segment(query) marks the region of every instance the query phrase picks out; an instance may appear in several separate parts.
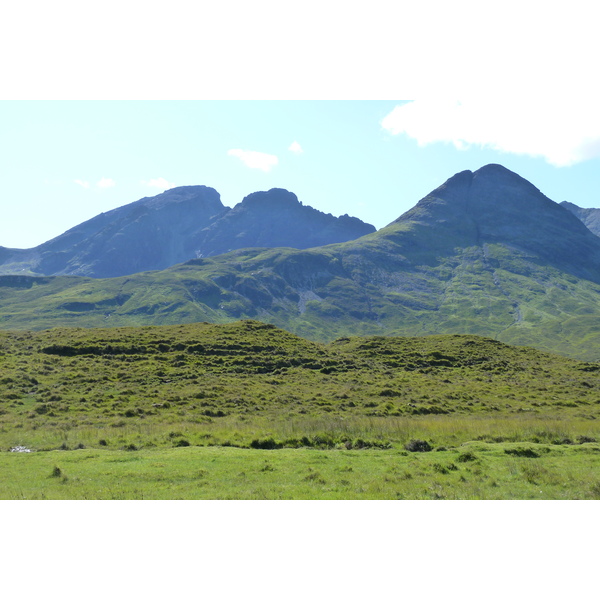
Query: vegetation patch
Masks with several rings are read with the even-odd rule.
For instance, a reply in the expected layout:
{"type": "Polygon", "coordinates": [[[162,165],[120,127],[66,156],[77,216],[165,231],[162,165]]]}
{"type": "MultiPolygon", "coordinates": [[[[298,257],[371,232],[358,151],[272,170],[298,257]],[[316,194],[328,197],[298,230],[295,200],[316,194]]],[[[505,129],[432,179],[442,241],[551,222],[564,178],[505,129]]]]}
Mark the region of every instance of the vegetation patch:
{"type": "Polygon", "coordinates": [[[411,452],[429,452],[434,449],[428,442],[424,440],[412,439],[405,445],[405,449],[411,452]]]}

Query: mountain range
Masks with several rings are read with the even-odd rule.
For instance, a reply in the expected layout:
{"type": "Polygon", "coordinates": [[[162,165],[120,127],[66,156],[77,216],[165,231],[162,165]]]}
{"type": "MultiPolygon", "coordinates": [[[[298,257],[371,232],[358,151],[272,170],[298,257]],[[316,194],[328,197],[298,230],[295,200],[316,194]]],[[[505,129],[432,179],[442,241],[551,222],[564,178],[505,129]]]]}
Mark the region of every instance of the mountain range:
{"type": "MultiPolygon", "coordinates": [[[[236,208],[220,212],[218,195],[208,187],[179,188],[123,208],[121,221],[115,220],[115,211],[101,215],[48,242],[48,262],[29,263],[29,271],[53,276],[0,275],[0,327],[4,329],[41,329],[59,326],[95,327],[189,323],[199,321],[219,323],[248,318],[271,323],[312,340],[326,341],[349,335],[384,335],[477,334],[518,345],[529,345],[586,360],[600,360],[600,240],[570,208],[553,202],[531,183],[500,165],[491,164],[474,171],[459,172],[386,227],[360,236],[359,228],[368,226],[348,216],[338,219],[304,210],[308,222],[323,222],[320,232],[351,228],[355,235],[331,244],[331,238],[307,225],[302,236],[311,247],[293,248],[291,233],[285,247],[266,247],[279,245],[285,223],[301,228],[294,218],[278,216],[280,204],[291,211],[303,209],[294,195],[281,189],[249,195],[236,208]],[[110,264],[102,243],[95,247],[94,238],[112,240],[110,248],[124,248],[146,225],[154,227],[154,239],[170,239],[169,262],[194,251],[196,257],[165,269],[133,273],[148,260],[128,265],[129,273],[102,279],[110,264]],[[161,202],[172,203],[172,221],[152,220],[152,204],[161,202]],[[186,214],[185,202],[198,206],[197,226],[186,214]],[[77,274],[89,269],[86,277],[56,276],[62,271],[77,274]]],[[[0,256],[4,266],[17,263],[4,260],[12,251],[5,248],[0,256]]]]}
{"type": "Polygon", "coordinates": [[[99,278],[114,277],[152,270],[161,270],[197,257],[211,256],[246,247],[283,247],[304,248],[348,241],[375,231],[375,227],[349,215],[336,217],[303,205],[293,193],[277,188],[249,195],[233,208],[224,206],[217,191],[207,186],[185,186],[171,189],[155,197],[145,198],[99,215],[34,248],[25,250],[0,248],[0,274],[59,275],[73,275],[99,278]]]}

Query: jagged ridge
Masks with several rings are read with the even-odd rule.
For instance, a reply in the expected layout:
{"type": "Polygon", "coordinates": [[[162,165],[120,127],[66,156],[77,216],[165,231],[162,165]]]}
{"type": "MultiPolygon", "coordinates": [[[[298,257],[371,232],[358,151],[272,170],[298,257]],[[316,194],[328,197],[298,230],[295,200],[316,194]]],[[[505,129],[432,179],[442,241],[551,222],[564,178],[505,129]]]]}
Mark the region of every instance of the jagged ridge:
{"type": "Polygon", "coordinates": [[[252,194],[232,209],[223,205],[217,190],[204,186],[186,186],[171,189],[152,198],[145,198],[100,215],[35,248],[27,250],[0,249],[0,274],[73,275],[97,277],[114,277],[152,270],[161,270],[197,257],[213,256],[236,249],[259,246],[264,247],[286,246],[304,248],[351,240],[376,230],[373,226],[346,215],[339,218],[302,205],[293,193],[280,189],[252,194]]]}

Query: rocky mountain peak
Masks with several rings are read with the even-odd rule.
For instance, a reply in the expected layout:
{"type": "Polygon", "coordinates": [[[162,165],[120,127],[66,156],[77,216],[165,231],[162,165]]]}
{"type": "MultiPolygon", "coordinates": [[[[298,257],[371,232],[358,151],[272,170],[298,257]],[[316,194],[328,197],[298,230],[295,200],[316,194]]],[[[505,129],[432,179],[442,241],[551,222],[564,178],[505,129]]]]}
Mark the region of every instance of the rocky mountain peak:
{"type": "Polygon", "coordinates": [[[302,204],[294,193],[282,188],[273,188],[267,191],[260,191],[250,194],[242,199],[241,208],[260,209],[277,209],[279,210],[283,208],[292,209],[301,207],[302,204]]]}
{"type": "Polygon", "coordinates": [[[143,198],[136,202],[132,203],[132,206],[142,204],[150,208],[157,209],[165,208],[169,205],[182,203],[201,204],[204,209],[211,209],[215,212],[221,211],[224,207],[220,199],[220,195],[214,188],[202,185],[195,185],[193,186],[181,186],[169,189],[155,196],[143,198]]]}
{"type": "Polygon", "coordinates": [[[574,214],[545,196],[538,188],[522,177],[500,165],[489,164],[474,172],[464,171],[456,174],[421,200],[417,205],[381,231],[394,237],[408,228],[413,232],[413,242],[440,254],[452,252],[455,247],[481,246],[487,243],[500,243],[534,253],[556,264],[576,263],[581,267],[577,275],[586,276],[596,271],[594,264],[600,262],[600,248],[595,237],[574,214]]]}
{"type": "Polygon", "coordinates": [[[198,255],[203,257],[212,256],[243,248],[258,247],[282,247],[305,248],[349,241],[375,231],[373,226],[353,217],[335,217],[308,206],[302,204],[294,193],[281,188],[273,188],[268,191],[259,191],[246,196],[243,201],[216,220],[206,229],[204,237],[197,250],[198,255]]]}

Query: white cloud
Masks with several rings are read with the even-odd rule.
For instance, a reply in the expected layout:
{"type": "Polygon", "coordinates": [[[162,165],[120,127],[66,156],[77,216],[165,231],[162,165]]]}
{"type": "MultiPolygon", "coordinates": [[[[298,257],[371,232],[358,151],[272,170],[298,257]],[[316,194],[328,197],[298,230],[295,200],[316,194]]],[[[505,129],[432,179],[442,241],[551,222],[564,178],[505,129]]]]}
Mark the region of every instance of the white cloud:
{"type": "Polygon", "coordinates": [[[167,190],[176,187],[176,184],[172,183],[161,177],[153,179],[151,179],[148,181],[142,181],[141,183],[148,186],[157,188],[163,190],[167,190]]]}
{"type": "Polygon", "coordinates": [[[87,189],[90,187],[90,183],[89,182],[77,179],[73,181],[75,182],[75,183],[87,189]]]}
{"type": "Polygon", "coordinates": [[[573,98],[562,100],[551,97],[542,99],[513,97],[508,99],[454,101],[436,100],[417,100],[398,106],[381,121],[382,127],[394,135],[404,134],[416,140],[422,146],[436,142],[452,143],[457,149],[462,150],[475,146],[490,148],[503,152],[541,157],[554,166],[567,166],[600,156],[600,122],[597,104],[592,101],[573,98]]]}
{"type": "Polygon", "coordinates": [[[244,164],[250,168],[259,169],[268,172],[270,169],[278,164],[278,160],[277,156],[255,151],[249,151],[238,149],[232,149],[228,151],[228,155],[238,157],[244,164]]]}
{"type": "Polygon", "coordinates": [[[109,178],[101,178],[96,184],[97,187],[102,188],[106,188],[113,187],[117,184],[116,183],[115,181],[109,178]]]}
{"type": "Polygon", "coordinates": [[[303,149],[297,141],[295,141],[289,146],[288,150],[296,154],[300,154],[303,153],[303,149]]]}

